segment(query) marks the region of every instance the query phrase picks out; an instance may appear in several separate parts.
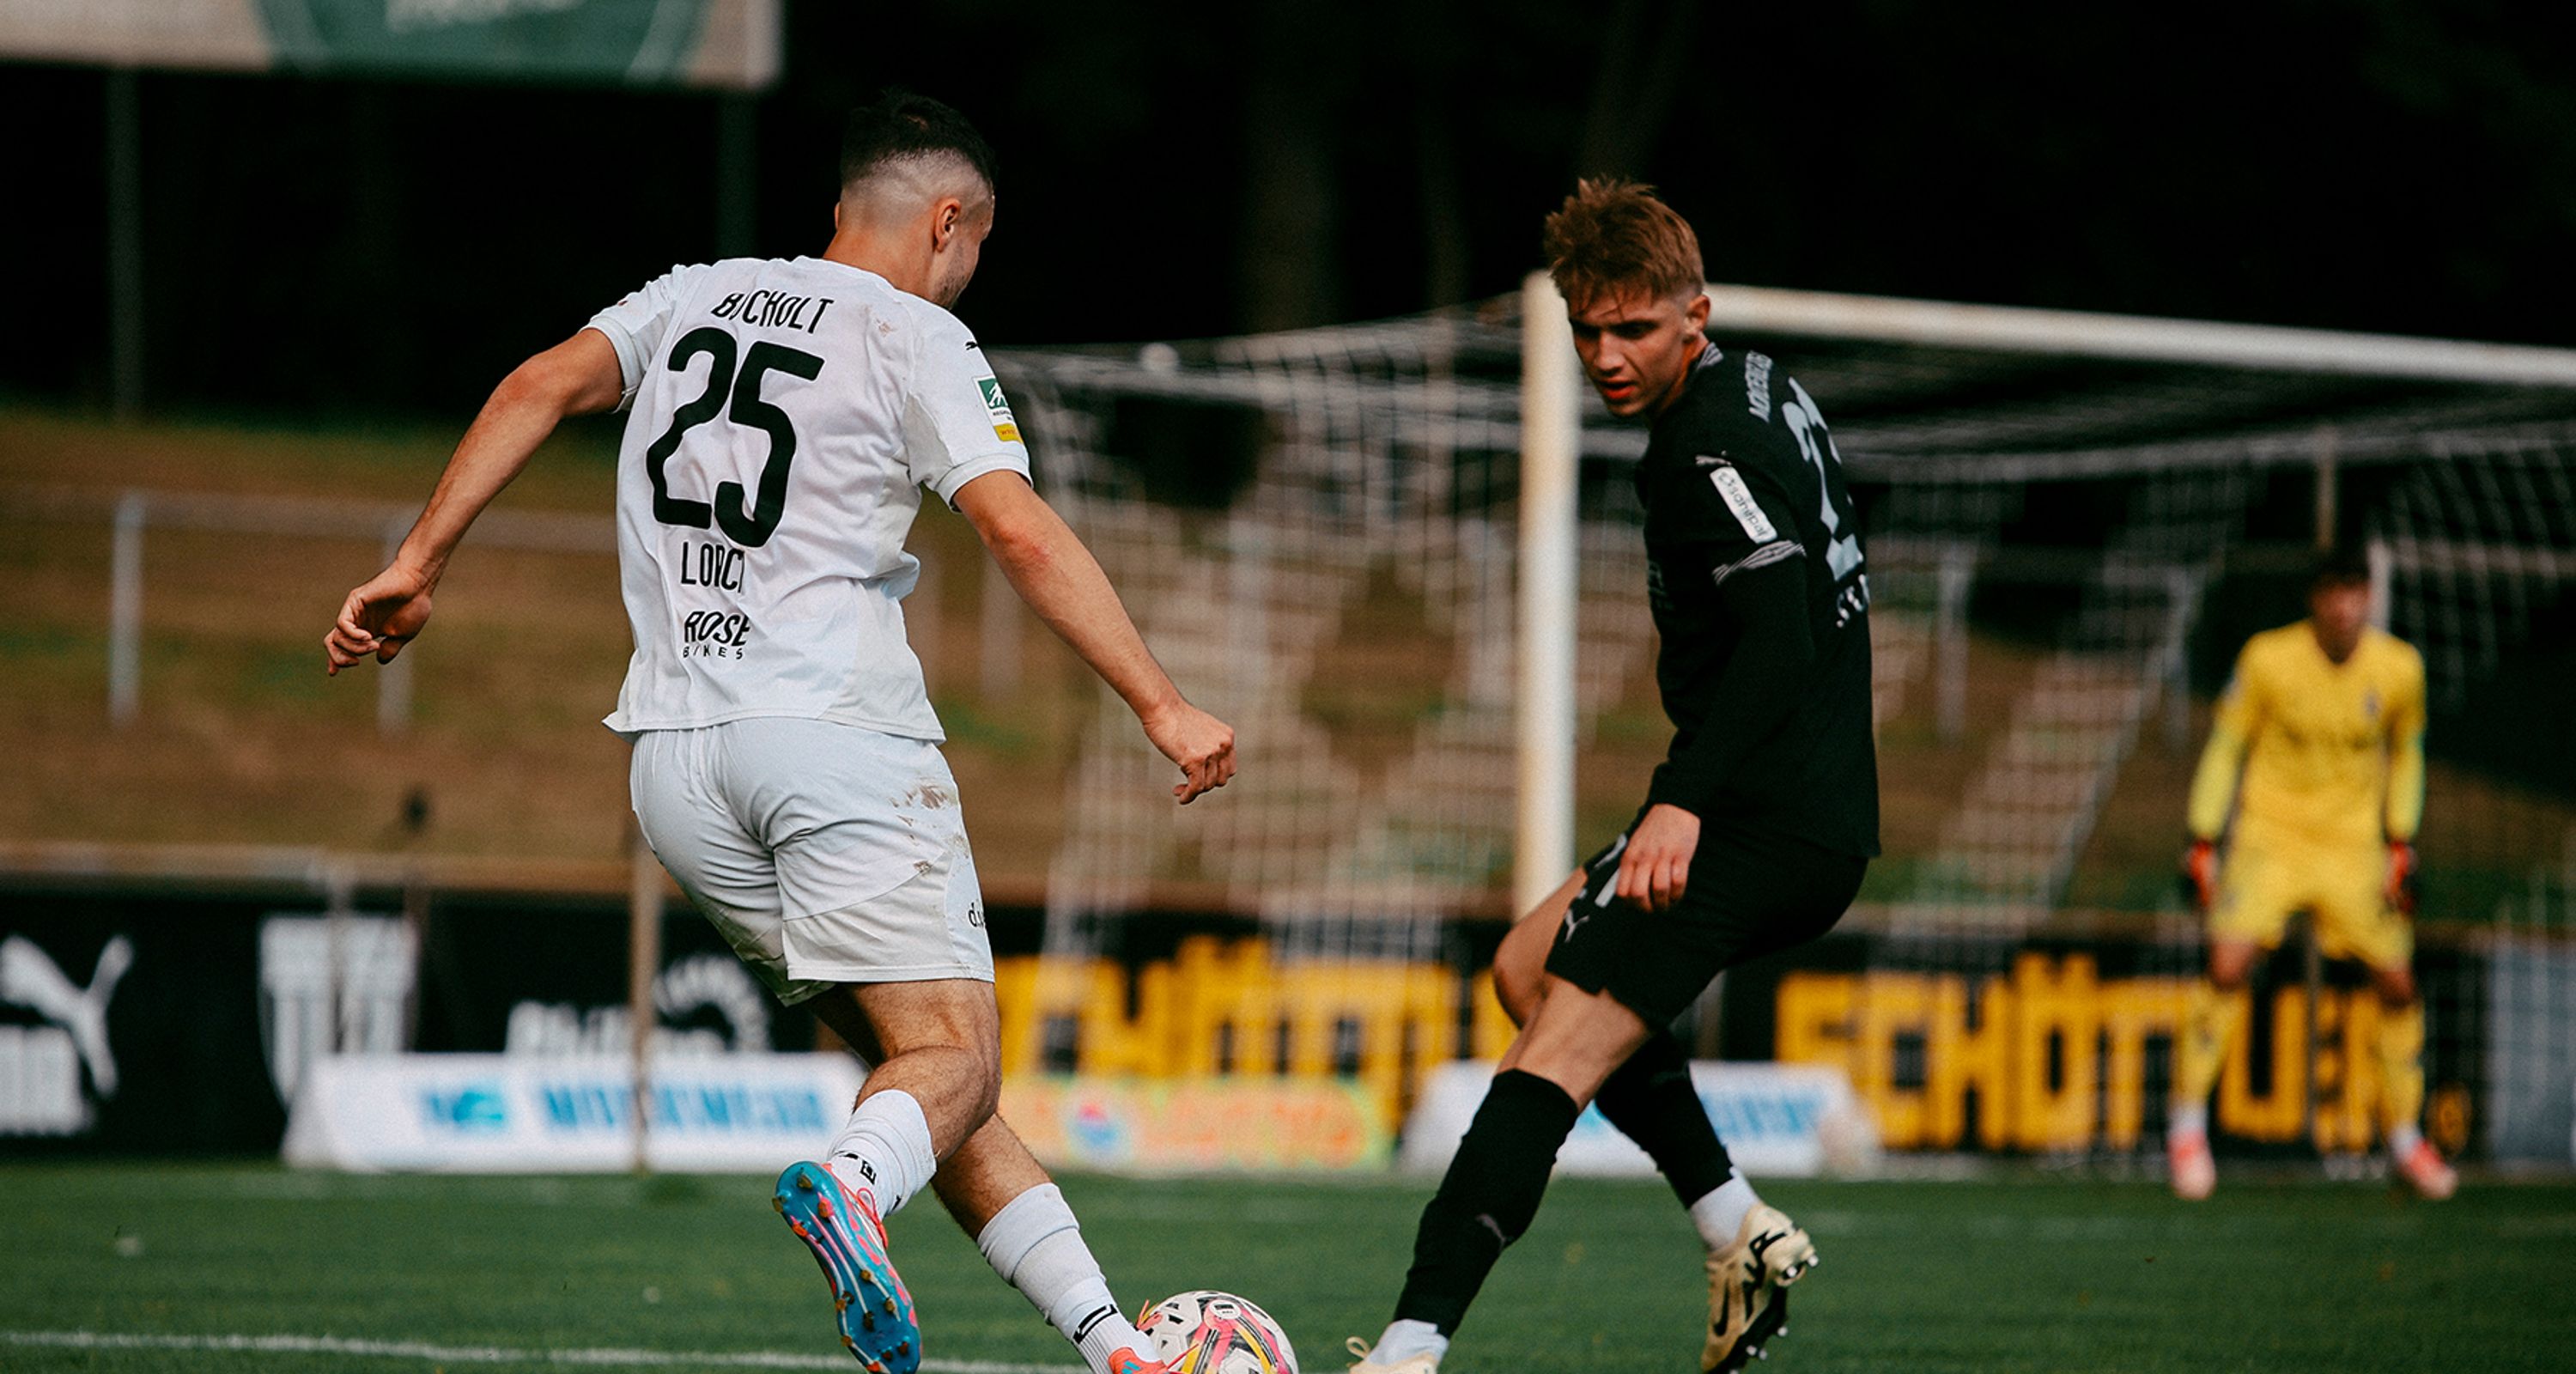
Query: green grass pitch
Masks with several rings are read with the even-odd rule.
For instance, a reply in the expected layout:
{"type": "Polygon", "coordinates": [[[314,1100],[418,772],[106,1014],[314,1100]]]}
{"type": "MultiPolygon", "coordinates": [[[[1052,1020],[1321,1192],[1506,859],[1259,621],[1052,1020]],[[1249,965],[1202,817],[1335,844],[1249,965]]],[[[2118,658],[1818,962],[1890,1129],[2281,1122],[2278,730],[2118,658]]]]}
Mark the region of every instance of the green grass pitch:
{"type": "MultiPolygon", "coordinates": [[[[817,1272],[771,1211],[763,1179],[340,1177],[254,1165],[20,1162],[0,1165],[0,1369],[222,1371],[842,1367],[817,1272]],[[261,1349],[225,1339],[282,1338],[261,1349]]],[[[2576,1184],[2473,1185],[2447,1205],[2412,1204],[2371,1186],[2229,1181],[2209,1204],[2180,1205],[2152,1185],[2025,1178],[2006,1182],[1774,1183],[1765,1192],[1814,1232],[1826,1262],[1797,1288],[1790,1332],[1765,1368],[1796,1374],[1872,1371],[2530,1371],[2576,1369],[2576,1184]]],[[[1340,1370],[1344,1335],[1375,1335],[1398,1288],[1426,1182],[1134,1181],[1073,1177],[1065,1187],[1127,1306],[1196,1286],[1234,1289],[1266,1305],[1287,1327],[1309,1370],[1340,1370]]],[[[1659,1184],[1558,1180],[1534,1229],[1500,1264],[1448,1361],[1453,1374],[1695,1370],[1704,1298],[1697,1244],[1659,1184]]],[[[932,1371],[1074,1366],[1070,1353],[926,1198],[894,1221],[893,1250],[922,1311],[932,1371]]]]}

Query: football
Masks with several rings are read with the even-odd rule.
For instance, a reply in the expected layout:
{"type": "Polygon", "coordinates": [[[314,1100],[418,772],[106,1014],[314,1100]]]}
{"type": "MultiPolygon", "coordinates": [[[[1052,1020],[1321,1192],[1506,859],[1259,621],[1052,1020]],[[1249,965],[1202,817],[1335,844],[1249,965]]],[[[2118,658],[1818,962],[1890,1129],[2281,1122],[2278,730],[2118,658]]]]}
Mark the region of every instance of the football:
{"type": "Polygon", "coordinates": [[[1278,1324],[1257,1305],[1237,1295],[1220,1291],[1198,1290],[1170,1297],[1144,1310],[1136,1324],[1154,1344],[1156,1356],[1175,1374],[1297,1374],[1298,1366],[1290,1342],[1278,1324]]]}

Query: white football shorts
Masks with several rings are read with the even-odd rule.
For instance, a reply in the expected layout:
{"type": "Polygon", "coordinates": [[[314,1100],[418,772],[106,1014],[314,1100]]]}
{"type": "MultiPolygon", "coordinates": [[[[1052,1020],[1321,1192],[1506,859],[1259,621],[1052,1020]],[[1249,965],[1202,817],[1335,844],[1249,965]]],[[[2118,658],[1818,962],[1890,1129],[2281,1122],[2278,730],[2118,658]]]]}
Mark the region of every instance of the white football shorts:
{"type": "Polygon", "coordinates": [[[762,716],[698,728],[644,731],[634,741],[630,778],[633,808],[648,844],[693,903],[785,1004],[797,1004],[835,985],[961,978],[990,982],[995,975],[978,881],[951,773],[935,744],[822,720],[762,716]]]}

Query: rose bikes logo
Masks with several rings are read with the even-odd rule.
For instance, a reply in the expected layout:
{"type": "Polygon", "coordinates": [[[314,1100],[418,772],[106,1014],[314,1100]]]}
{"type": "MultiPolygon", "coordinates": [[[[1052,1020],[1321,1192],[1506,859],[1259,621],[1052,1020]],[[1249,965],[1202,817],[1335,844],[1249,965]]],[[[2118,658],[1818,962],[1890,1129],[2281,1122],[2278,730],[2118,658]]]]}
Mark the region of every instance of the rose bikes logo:
{"type": "Polygon", "coordinates": [[[755,628],[749,617],[739,612],[702,610],[690,612],[682,618],[680,657],[685,658],[744,658],[746,645],[755,628]]]}

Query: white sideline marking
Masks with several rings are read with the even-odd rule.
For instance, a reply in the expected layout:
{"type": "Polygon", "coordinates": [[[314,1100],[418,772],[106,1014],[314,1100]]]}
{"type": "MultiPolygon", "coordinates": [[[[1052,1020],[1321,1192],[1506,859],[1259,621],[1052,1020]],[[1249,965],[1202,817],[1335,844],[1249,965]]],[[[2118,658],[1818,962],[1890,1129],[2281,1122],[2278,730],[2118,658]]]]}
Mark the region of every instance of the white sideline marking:
{"type": "MultiPolygon", "coordinates": [[[[81,1349],[134,1349],[340,1355],[462,1364],[545,1364],[588,1367],[644,1367],[711,1366],[735,1368],[846,1370],[856,1367],[850,1358],[783,1352],[676,1352],[633,1349],[516,1349],[492,1346],[442,1346],[419,1342],[358,1340],[323,1336],[271,1335],[162,1335],[89,1332],[0,1331],[0,1344],[81,1349]]],[[[1070,1365],[928,1359],[920,1367],[929,1374],[1066,1374],[1081,1367],[1070,1365]]]]}

